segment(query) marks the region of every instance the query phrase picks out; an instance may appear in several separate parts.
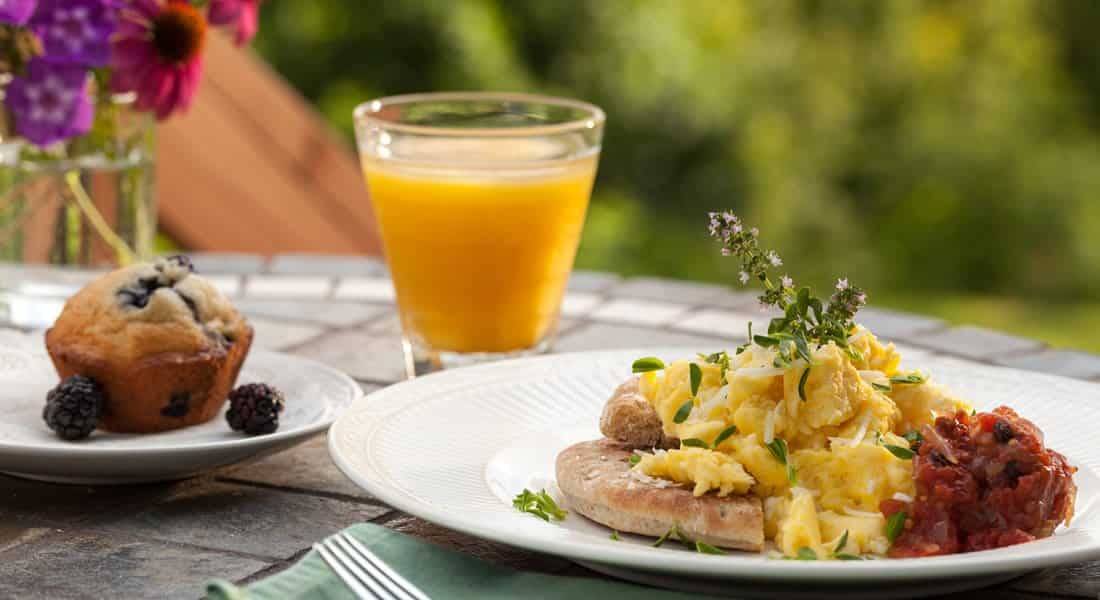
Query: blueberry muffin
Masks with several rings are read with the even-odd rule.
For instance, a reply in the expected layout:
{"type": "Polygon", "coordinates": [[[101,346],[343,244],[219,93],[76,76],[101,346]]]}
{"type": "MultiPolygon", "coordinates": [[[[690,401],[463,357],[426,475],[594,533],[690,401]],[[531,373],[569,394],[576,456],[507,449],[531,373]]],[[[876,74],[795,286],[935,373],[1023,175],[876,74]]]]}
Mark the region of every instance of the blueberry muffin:
{"type": "Polygon", "coordinates": [[[188,258],[177,256],[119,269],[96,279],[67,301],[63,311],[46,336],[46,347],[60,377],[83,375],[96,381],[104,391],[104,407],[98,426],[107,431],[145,433],[169,430],[206,422],[218,414],[237,377],[252,340],[253,330],[246,320],[212,284],[195,274],[188,258]]]}

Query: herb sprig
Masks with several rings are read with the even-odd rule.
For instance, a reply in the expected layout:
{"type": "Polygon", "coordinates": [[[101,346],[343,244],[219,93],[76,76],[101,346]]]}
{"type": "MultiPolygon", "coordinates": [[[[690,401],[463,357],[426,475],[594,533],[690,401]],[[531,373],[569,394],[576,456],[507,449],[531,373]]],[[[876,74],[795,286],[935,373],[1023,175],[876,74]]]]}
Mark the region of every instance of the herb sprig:
{"type": "Polygon", "coordinates": [[[774,438],[771,442],[767,443],[766,446],[775,459],[786,467],[786,473],[789,483],[793,486],[797,485],[797,468],[789,461],[788,454],[788,446],[785,440],[781,438],[774,438]]]}
{"type": "Polygon", "coordinates": [[[774,250],[764,250],[759,247],[757,228],[746,228],[739,217],[730,211],[709,213],[709,234],[722,243],[722,255],[735,256],[741,261],[740,282],[744,286],[754,279],[763,284],[764,292],[759,298],[763,308],[772,307],[784,313],[770,321],[767,335],[750,335],[749,340],[765,347],[775,347],[778,353],[773,365],[783,368],[800,358],[811,364],[810,345],[820,346],[832,342],[844,350],[855,360],[861,358],[858,350],[849,346],[848,337],[854,326],[853,317],[867,301],[867,294],[860,288],[850,285],[847,279],[838,279],[834,292],[827,302],[813,295],[809,287],[797,288],[791,278],[785,274],[773,282],[768,271],[783,266],[783,261],[774,250]]]}
{"type": "Polygon", "coordinates": [[[513,499],[513,507],[520,511],[531,514],[548,522],[552,520],[562,520],[567,516],[567,511],[561,509],[549,494],[544,489],[537,493],[525,489],[513,499]]]}

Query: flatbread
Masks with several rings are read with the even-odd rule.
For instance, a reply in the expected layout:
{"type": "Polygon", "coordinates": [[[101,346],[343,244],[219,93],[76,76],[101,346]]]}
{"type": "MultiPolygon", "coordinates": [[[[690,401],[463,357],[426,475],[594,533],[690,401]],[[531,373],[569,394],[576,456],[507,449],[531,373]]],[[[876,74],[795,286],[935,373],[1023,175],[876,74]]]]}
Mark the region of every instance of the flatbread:
{"type": "Polygon", "coordinates": [[[612,440],[603,439],[578,443],[562,451],[556,461],[557,484],[565,502],[571,510],[615,530],[656,537],[664,534],[676,524],[690,539],[725,548],[760,552],[764,543],[763,513],[760,500],[750,496],[729,496],[722,499],[712,493],[696,498],[689,489],[668,481],[653,478],[632,470],[628,460],[634,448],[612,440]]]}

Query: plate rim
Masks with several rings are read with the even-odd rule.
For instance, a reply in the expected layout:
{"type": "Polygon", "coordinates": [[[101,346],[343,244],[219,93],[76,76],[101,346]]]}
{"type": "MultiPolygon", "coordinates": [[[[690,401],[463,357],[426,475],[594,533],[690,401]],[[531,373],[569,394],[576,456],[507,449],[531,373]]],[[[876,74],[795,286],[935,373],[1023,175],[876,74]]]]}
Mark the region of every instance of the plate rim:
{"type": "MultiPolygon", "coordinates": [[[[770,560],[761,554],[714,556],[674,552],[642,553],[640,547],[591,546],[539,534],[539,530],[526,528],[507,531],[487,525],[482,521],[456,516],[456,512],[435,508],[391,487],[383,481],[372,481],[368,473],[359,473],[340,448],[341,430],[361,424],[356,422],[370,403],[413,387],[448,379],[458,372],[467,377],[480,371],[491,373],[509,366],[615,356],[668,355],[694,355],[695,349],[682,346],[650,346],[646,347],[570,352],[519,358],[443,371],[394,384],[359,397],[335,421],[329,430],[328,449],[334,463],[352,482],[383,502],[411,515],[472,536],[538,552],[579,560],[643,570],[727,580],[784,581],[810,581],[853,583],[886,580],[913,581],[935,576],[966,576],[1029,571],[1058,565],[1078,563],[1100,556],[1100,538],[1095,537],[1082,547],[1056,548],[1040,553],[989,558],[996,550],[933,557],[860,561],[792,561],[770,560]],[[723,574],[715,571],[724,560],[728,569],[723,574]]],[[[986,370],[1016,373],[1027,377],[1100,388],[1100,384],[1054,375],[977,363],[986,370]]],[[[959,361],[956,357],[932,355],[938,360],[959,361]]],[[[1029,543],[1045,543],[1053,537],[1029,543]]]]}
{"type": "Polygon", "coordinates": [[[254,349],[246,357],[245,363],[255,356],[270,356],[280,360],[290,360],[308,365],[310,369],[320,370],[340,381],[353,391],[351,400],[343,411],[334,411],[305,426],[260,436],[244,436],[240,438],[196,443],[173,443],[142,448],[109,446],[96,446],[94,440],[70,442],[63,446],[18,442],[0,441],[0,454],[16,454],[46,458],[65,458],[94,459],[122,455],[133,455],[167,457],[197,452],[202,453],[229,449],[242,450],[255,447],[264,448],[327,430],[343,413],[362,400],[364,392],[357,382],[344,372],[312,359],[278,351],[254,349]]]}

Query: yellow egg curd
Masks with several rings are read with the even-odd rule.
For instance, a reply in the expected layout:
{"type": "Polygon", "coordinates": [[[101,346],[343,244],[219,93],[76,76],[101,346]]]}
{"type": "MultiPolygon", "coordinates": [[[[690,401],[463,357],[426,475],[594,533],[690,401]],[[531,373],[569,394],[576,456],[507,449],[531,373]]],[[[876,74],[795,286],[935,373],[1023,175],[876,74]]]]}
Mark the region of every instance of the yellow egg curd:
{"type": "Polygon", "coordinates": [[[728,371],[719,360],[698,359],[672,362],[664,370],[641,374],[640,390],[660,416],[665,433],[681,440],[681,448],[645,455],[635,467],[648,475],[692,486],[695,496],[712,493],[722,496],[751,493],[763,499],[766,535],[783,555],[794,557],[812,552],[819,560],[838,555],[883,554],[889,549],[880,503],[891,498],[908,499],[913,495],[912,460],[904,454],[910,442],[901,436],[933,422],[936,417],[971,408],[920,374],[901,371],[901,358],[893,344],[882,344],[870,331],[856,325],[845,350],[831,342],[812,351],[812,362],[799,359],[787,366],[775,367],[776,350],[751,343],[730,358],[728,371]],[[698,371],[697,386],[693,393],[692,370],[698,371]]]}

